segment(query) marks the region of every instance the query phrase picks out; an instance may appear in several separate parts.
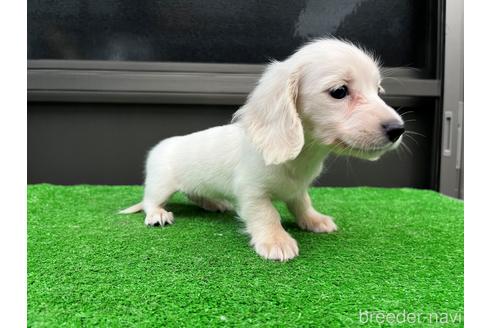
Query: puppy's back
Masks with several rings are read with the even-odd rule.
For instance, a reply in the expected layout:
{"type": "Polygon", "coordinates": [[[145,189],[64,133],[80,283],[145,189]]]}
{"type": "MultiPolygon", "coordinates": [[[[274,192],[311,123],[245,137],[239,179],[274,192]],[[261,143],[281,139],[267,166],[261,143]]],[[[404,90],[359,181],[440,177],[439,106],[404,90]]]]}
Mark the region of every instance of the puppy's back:
{"type": "Polygon", "coordinates": [[[147,179],[164,174],[173,178],[179,190],[188,193],[217,196],[231,194],[231,185],[234,170],[240,159],[240,150],[244,136],[242,128],[236,124],[229,124],[208,129],[183,136],[174,137],[163,140],[150,151],[147,161],[146,168],[147,179]]]}

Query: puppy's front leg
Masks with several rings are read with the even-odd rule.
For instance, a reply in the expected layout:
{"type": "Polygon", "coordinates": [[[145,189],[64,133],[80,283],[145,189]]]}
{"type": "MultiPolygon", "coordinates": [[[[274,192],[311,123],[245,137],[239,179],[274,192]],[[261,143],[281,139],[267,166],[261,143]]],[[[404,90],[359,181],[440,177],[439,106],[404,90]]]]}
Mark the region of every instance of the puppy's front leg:
{"type": "Polygon", "coordinates": [[[259,255],[267,259],[285,261],[293,258],[297,256],[299,252],[297,242],[285,231],[280,222],[280,216],[270,200],[266,197],[261,198],[255,197],[247,199],[242,199],[239,203],[239,214],[242,219],[245,220],[247,232],[251,235],[251,244],[259,255]]]}
{"type": "Polygon", "coordinates": [[[316,211],[312,206],[310,198],[307,191],[302,193],[297,197],[286,203],[291,213],[296,217],[297,223],[299,227],[305,230],[322,233],[327,233],[336,231],[337,227],[332,218],[326,215],[324,215],[316,211]]]}

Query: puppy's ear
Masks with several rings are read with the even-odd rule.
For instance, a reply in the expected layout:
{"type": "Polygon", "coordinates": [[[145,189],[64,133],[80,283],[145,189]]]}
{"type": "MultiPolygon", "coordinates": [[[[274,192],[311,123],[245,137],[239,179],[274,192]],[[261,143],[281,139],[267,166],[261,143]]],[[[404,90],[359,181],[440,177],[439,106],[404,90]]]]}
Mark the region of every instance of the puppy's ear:
{"type": "Polygon", "coordinates": [[[277,164],[296,158],[299,154],[304,144],[304,136],[303,129],[296,106],[299,84],[299,70],[292,71],[286,62],[275,62],[269,65],[256,87],[249,96],[245,105],[234,114],[233,122],[238,121],[244,126],[253,143],[263,156],[266,165],[277,164]]]}

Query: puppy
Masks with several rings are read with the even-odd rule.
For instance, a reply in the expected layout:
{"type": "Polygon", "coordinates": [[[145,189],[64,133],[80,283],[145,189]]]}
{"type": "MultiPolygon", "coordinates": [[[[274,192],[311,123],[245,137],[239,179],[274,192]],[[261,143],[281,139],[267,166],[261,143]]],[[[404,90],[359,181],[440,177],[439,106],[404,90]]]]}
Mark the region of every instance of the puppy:
{"type": "Polygon", "coordinates": [[[404,127],[401,117],[380,98],[381,77],[378,65],[369,54],[349,43],[334,39],[320,39],[307,44],[284,61],[271,63],[243,106],[234,115],[231,124],[212,128],[184,136],[173,137],[162,141],[151,150],[147,158],[144,196],[142,202],[120,212],[132,213],[142,210],[146,213],[145,224],[150,226],[172,224],[174,215],[162,206],[177,191],[183,192],[196,204],[208,210],[217,211],[234,210],[245,223],[246,230],[251,238],[251,244],[259,255],[267,259],[284,261],[296,257],[299,253],[297,242],[282,228],[280,215],[272,204],[272,200],[280,200],[286,203],[300,228],[317,233],[330,233],[338,230],[332,218],[317,211],[313,208],[308,192],[311,183],[321,172],[324,159],[331,153],[375,160],[388,151],[396,148],[401,141],[404,127]]]}

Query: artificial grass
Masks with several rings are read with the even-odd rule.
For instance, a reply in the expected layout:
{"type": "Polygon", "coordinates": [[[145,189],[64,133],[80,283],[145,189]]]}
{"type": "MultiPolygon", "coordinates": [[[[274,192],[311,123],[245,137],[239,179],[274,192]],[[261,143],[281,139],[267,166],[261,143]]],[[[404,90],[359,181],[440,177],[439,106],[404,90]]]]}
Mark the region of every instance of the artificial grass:
{"type": "Polygon", "coordinates": [[[336,234],[317,234],[299,230],[284,205],[278,204],[285,228],[299,243],[301,256],[291,261],[283,263],[263,260],[248,245],[248,237],[241,233],[241,223],[231,214],[210,213],[193,206],[180,194],[175,195],[168,206],[175,214],[175,224],[161,228],[148,228],[143,225],[143,214],[117,215],[116,211],[141,200],[142,188],[135,186],[58,186],[44,184],[28,186],[28,326],[37,327],[88,326],[140,327],[167,326],[286,326],[360,326],[360,311],[370,311],[462,314],[463,310],[463,203],[431,191],[404,189],[360,188],[314,188],[309,191],[316,209],[335,217],[339,230],[336,234]]]}

